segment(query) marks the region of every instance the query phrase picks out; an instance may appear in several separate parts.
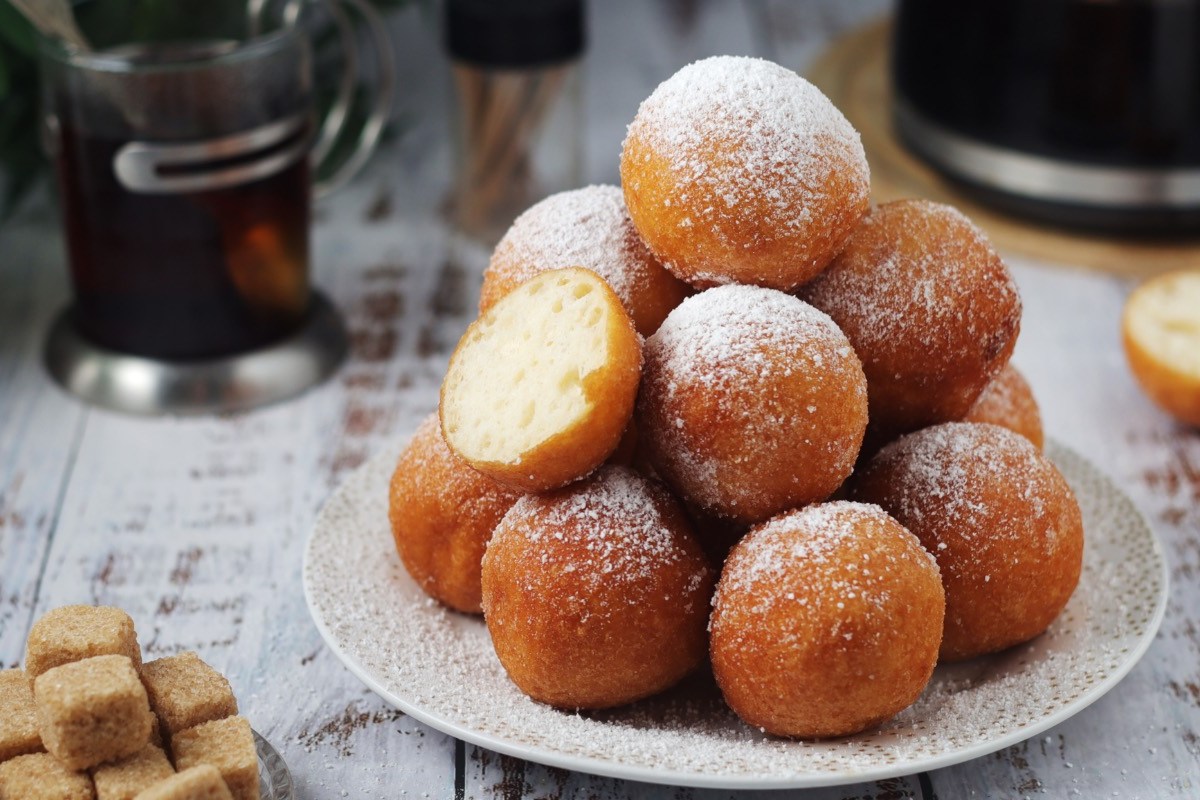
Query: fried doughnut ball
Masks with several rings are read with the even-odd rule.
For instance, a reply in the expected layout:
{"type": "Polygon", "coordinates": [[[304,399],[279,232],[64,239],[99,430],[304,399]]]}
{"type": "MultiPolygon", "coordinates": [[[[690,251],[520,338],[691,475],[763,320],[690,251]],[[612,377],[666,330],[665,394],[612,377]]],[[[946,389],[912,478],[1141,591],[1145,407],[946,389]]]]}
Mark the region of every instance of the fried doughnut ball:
{"type": "Polygon", "coordinates": [[[983,233],[955,208],[923,200],[901,200],[879,206],[856,231],[830,268],[800,292],[801,297],[829,314],[843,330],[862,359],[869,386],[871,438],[882,442],[927,425],[961,419],[1010,357],[1020,326],[1021,304],[1013,278],[983,233]]]}
{"type": "Polygon", "coordinates": [[[763,59],[724,56],[705,59],[684,67],[662,84],[641,104],[625,138],[619,166],[626,203],[635,226],[658,259],[678,277],[698,287],[730,283],[754,284],[789,291],[813,278],[835,257],[869,208],[869,170],[859,134],[825,95],[794,72],[763,59]]]}
{"type": "Polygon", "coordinates": [[[658,263],[640,238],[629,216],[619,187],[606,185],[586,187],[553,195],[539,202],[520,215],[497,245],[483,277],[479,307],[481,315],[518,285],[549,268],[582,267],[596,272],[609,284],[625,306],[640,334],[647,336],[654,332],[666,316],[692,290],[658,263]]]}
{"type": "Polygon", "coordinates": [[[536,700],[564,708],[603,708],[624,704],[666,689],[704,662],[707,640],[705,629],[714,576],[681,508],[663,488],[625,467],[605,465],[591,477],[554,492],[521,498],[500,522],[483,558],[483,603],[486,621],[498,659],[519,689],[536,700]]]}
{"type": "Polygon", "coordinates": [[[940,656],[943,661],[960,660],[1005,649],[1040,635],[1065,607],[1079,579],[1082,564],[1083,536],[1081,513],[1073,493],[1056,467],[1025,437],[993,424],[947,423],[904,436],[878,452],[852,486],[854,499],[878,504],[916,535],[938,561],[946,594],[946,618],[940,656]]]}
{"type": "Polygon", "coordinates": [[[783,510],[822,500],[839,487],[853,468],[867,422],[866,381],[858,358],[844,335],[827,315],[790,295],[771,289],[734,285],[710,289],[683,301],[645,343],[643,379],[636,415],[640,435],[656,471],[685,499],[704,511],[745,523],[759,522],[783,510]]]}
{"type": "Polygon", "coordinates": [[[388,515],[397,551],[407,571],[420,588],[440,602],[456,610],[471,613],[481,613],[481,561],[486,544],[499,521],[521,495],[477,472],[451,453],[442,436],[436,413],[431,414],[421,424],[399,459],[390,482],[388,515]]]}
{"type": "Polygon", "coordinates": [[[560,487],[589,473],[606,460],[617,448],[632,416],[641,373],[641,339],[626,311],[607,283],[591,270],[572,268],[543,272],[518,287],[470,325],[454,351],[441,390],[439,410],[445,440],[453,452],[478,471],[513,488],[534,492],[560,487]]]}
{"type": "Polygon", "coordinates": [[[1039,409],[1029,384],[1018,370],[1009,363],[986,387],[962,421],[997,424],[1024,436],[1040,449],[1044,447],[1044,435],[1039,409]]]}
{"type": "Polygon", "coordinates": [[[787,512],[755,528],[734,549],[725,564],[714,599],[711,623],[711,656],[715,676],[729,706],[746,722],[775,735],[808,738],[848,735],[875,726],[912,704],[926,686],[936,662],[946,603],[936,564],[914,536],[877,507],[849,502],[834,502],[787,512]]]}

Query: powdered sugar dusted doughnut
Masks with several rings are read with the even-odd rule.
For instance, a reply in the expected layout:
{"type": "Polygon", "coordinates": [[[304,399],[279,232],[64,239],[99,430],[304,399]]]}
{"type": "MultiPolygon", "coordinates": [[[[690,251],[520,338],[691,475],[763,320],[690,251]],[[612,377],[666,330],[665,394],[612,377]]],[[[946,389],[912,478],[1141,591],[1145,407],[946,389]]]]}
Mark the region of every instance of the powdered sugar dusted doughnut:
{"type": "Polygon", "coordinates": [[[903,200],[881,205],[861,225],[829,269],[801,291],[801,296],[836,320],[862,359],[869,385],[872,438],[882,441],[924,426],[962,418],[991,379],[999,372],[1012,354],[1020,324],[1021,303],[1011,275],[983,233],[955,208],[923,200],[903,200]]]}
{"type": "Polygon", "coordinates": [[[880,505],[920,539],[937,560],[941,570],[947,606],[941,659],[956,660],[1001,650],[1037,636],[1047,628],[1069,600],[1080,576],[1083,542],[1081,511],[1063,476],[1027,438],[993,424],[947,423],[904,436],[881,450],[853,482],[853,497],[880,505]]]}
{"type": "Polygon", "coordinates": [[[779,511],[827,498],[851,473],[867,422],[866,381],[858,358],[843,333],[826,314],[789,295],[774,290],[747,286],[722,286],[684,300],[645,344],[643,378],[636,416],[645,447],[658,473],[691,503],[708,512],[744,522],[759,522],[779,511]]]}
{"type": "Polygon", "coordinates": [[[733,550],[725,564],[714,599],[711,623],[711,652],[714,674],[731,708],[748,723],[780,736],[825,737],[851,734],[882,723],[915,701],[928,681],[936,662],[945,604],[937,566],[915,537],[877,507],[839,501],[787,512],[753,529],[733,550]]]}
{"type": "Polygon", "coordinates": [[[480,564],[485,546],[498,522],[521,495],[474,470],[450,451],[442,436],[436,413],[424,419],[398,461],[389,486],[389,518],[396,547],[405,568],[416,583],[428,594],[451,608],[470,613],[481,612],[480,564]]]}
{"type": "Polygon", "coordinates": [[[632,220],[654,254],[674,274],[697,287],[736,282],[790,290],[816,276],[840,250],[868,208],[869,172],[859,136],[842,114],[816,87],[786,68],[762,59],[724,56],[691,63],[660,85],[641,105],[628,130],[621,157],[622,186],[632,220]]]}
{"type": "Polygon", "coordinates": [[[1040,450],[1044,444],[1044,437],[1039,408],[1028,383],[1020,372],[1010,363],[987,385],[962,421],[996,424],[1009,429],[1026,437],[1040,450]]]}
{"type": "Polygon", "coordinates": [[[483,607],[496,654],[516,686],[534,699],[563,708],[600,708],[624,704],[666,689],[703,662],[706,648],[706,625],[714,575],[679,506],[663,488],[625,467],[604,466],[589,478],[554,492],[524,497],[505,515],[489,544],[483,562],[483,607]]]}
{"type": "Polygon", "coordinates": [[[553,195],[539,202],[520,215],[497,245],[484,276],[479,307],[481,314],[518,285],[545,270],[566,267],[582,267],[598,273],[620,298],[641,334],[652,335],[666,315],[692,290],[660,265],[640,238],[631,221],[620,190],[616,185],[586,187],[553,195]]]}

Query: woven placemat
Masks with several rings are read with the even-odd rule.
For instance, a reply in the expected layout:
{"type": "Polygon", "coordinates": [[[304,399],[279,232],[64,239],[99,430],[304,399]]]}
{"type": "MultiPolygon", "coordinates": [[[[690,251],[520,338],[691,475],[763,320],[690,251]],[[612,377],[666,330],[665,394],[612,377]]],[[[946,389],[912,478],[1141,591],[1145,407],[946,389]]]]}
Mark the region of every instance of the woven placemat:
{"type": "Polygon", "coordinates": [[[891,45],[891,26],[889,18],[864,25],[839,38],[818,58],[807,77],[831,98],[860,132],[870,164],[874,202],[917,196],[955,205],[985,229],[999,248],[1005,252],[1063,265],[1088,268],[1133,278],[1140,278],[1184,267],[1200,268],[1200,240],[1190,241],[1115,238],[1074,232],[1013,217],[974,202],[905,149],[894,133],[891,117],[891,89],[888,73],[891,45]]]}

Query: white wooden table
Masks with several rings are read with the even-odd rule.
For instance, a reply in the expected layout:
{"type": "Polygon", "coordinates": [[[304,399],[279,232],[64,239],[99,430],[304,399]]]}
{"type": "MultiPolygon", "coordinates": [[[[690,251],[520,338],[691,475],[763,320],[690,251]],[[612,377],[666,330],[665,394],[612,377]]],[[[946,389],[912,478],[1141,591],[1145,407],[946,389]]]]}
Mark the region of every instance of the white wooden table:
{"type": "MultiPolygon", "coordinates": [[[[56,220],[43,198],[0,231],[0,663],[17,665],[30,622],[50,607],[73,602],[111,603],[131,612],[151,657],[192,648],[229,675],[251,721],[283,752],[303,798],[376,797],[717,797],[725,794],[626,783],[544,768],[456,742],[385,706],[354,679],[324,647],[305,609],[300,583],[301,553],[317,508],[348,472],[432,409],[448,352],[471,317],[481,261],[477,254],[449,258],[446,235],[432,217],[445,185],[448,161],[436,43],[403,18],[396,26],[419,124],[371,165],[367,175],[322,208],[314,240],[317,281],[344,312],[354,341],[350,360],[331,381],[301,398],[255,413],[221,418],[139,419],[86,408],[52,386],[39,363],[47,323],[69,296],[56,220]]],[[[1013,259],[1027,309],[1016,358],[1041,401],[1047,432],[1101,464],[1138,503],[1162,537],[1172,568],[1171,598],[1164,628],[1142,663],[1105,699],[1041,737],[958,767],[875,784],[785,794],[802,798],[1127,797],[1198,797],[1200,785],[1200,433],[1175,426],[1147,402],[1129,379],[1119,347],[1118,316],[1129,285],[1117,280],[1013,259]]],[[[589,180],[615,181],[618,145],[640,99],[686,61],[712,53],[760,53],[801,71],[829,37],[887,4],[592,0],[587,92],[589,180]]]]}

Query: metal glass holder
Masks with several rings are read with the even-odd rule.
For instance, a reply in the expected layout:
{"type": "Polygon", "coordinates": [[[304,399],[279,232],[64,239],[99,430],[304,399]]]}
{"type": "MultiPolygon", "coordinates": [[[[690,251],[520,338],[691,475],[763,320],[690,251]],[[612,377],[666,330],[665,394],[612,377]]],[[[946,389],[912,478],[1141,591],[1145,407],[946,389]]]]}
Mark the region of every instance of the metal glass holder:
{"type": "Polygon", "coordinates": [[[215,359],[178,361],[153,359],[109,350],[81,336],[71,321],[70,308],[62,310],[51,326],[44,353],[45,363],[50,374],[66,391],[91,404],[121,412],[144,415],[178,414],[187,415],[245,411],[292,397],[325,380],[339,365],[347,353],[347,336],[341,317],[319,292],[314,292],[309,315],[300,328],[283,340],[256,350],[215,359]]]}

